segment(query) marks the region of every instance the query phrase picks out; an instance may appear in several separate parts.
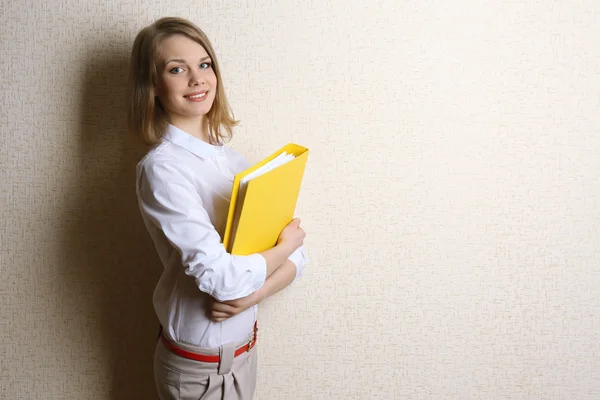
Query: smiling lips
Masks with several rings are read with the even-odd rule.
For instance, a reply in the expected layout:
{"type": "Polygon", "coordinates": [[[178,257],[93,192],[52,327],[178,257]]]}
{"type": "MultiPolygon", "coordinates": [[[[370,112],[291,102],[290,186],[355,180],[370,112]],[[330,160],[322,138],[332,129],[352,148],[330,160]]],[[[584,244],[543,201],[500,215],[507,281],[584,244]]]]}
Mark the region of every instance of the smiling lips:
{"type": "Polygon", "coordinates": [[[199,102],[203,101],[207,98],[206,94],[207,96],[208,91],[201,91],[197,92],[191,93],[190,94],[183,96],[190,101],[195,102],[199,102]]]}

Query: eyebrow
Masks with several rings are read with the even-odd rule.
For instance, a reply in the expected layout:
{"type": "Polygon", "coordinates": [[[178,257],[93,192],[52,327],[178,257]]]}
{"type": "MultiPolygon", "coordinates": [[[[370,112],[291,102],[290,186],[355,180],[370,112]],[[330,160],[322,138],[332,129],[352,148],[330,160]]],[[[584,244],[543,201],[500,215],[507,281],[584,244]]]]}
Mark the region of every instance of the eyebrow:
{"type": "MultiPolygon", "coordinates": [[[[183,59],[170,59],[166,61],[165,60],[164,65],[166,65],[172,62],[186,63],[187,62],[183,59]]],[[[207,56],[202,58],[201,57],[200,62],[201,62],[205,61],[210,60],[210,56],[207,56]]]]}

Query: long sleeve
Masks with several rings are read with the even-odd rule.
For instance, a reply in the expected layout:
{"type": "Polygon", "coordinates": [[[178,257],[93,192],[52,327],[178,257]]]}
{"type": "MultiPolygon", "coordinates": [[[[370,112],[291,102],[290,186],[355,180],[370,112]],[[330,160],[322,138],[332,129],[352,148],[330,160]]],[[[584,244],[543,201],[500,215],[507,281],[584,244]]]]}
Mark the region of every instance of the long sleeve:
{"type": "Polygon", "coordinates": [[[141,211],[148,221],[163,233],[168,241],[179,254],[186,274],[194,278],[200,290],[207,293],[220,301],[232,300],[249,295],[263,285],[266,277],[266,261],[259,253],[246,256],[235,256],[227,253],[203,205],[202,199],[192,181],[192,174],[179,166],[164,162],[153,162],[144,164],[138,172],[138,197],[141,211]]]}

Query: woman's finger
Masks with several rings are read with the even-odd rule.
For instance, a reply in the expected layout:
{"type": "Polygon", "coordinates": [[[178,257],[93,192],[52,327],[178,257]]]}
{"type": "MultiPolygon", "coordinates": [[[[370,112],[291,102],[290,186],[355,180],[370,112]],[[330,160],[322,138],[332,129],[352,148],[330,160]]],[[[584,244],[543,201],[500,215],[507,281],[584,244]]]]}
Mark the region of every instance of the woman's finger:
{"type": "Polygon", "coordinates": [[[213,311],[217,311],[229,313],[233,312],[234,309],[235,308],[227,304],[218,302],[214,302],[211,306],[211,308],[213,311]]]}
{"type": "Polygon", "coordinates": [[[216,321],[220,321],[228,318],[232,316],[228,314],[223,312],[216,311],[212,311],[211,314],[211,318],[216,321]]]}

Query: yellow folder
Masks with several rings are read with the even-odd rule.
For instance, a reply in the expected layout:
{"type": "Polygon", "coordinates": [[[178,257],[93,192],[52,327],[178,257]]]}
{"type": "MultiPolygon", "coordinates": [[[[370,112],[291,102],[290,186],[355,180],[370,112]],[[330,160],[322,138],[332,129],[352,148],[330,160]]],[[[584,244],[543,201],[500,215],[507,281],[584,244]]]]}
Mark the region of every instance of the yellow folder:
{"type": "Polygon", "coordinates": [[[246,255],[266,250],[275,246],[278,238],[282,230],[293,218],[308,155],[308,149],[296,144],[290,143],[252,167],[236,175],[234,180],[227,221],[223,239],[223,244],[229,253],[237,255],[246,255]],[[240,188],[240,184],[242,179],[278,156],[284,152],[295,155],[294,159],[252,179],[240,188]]]}

